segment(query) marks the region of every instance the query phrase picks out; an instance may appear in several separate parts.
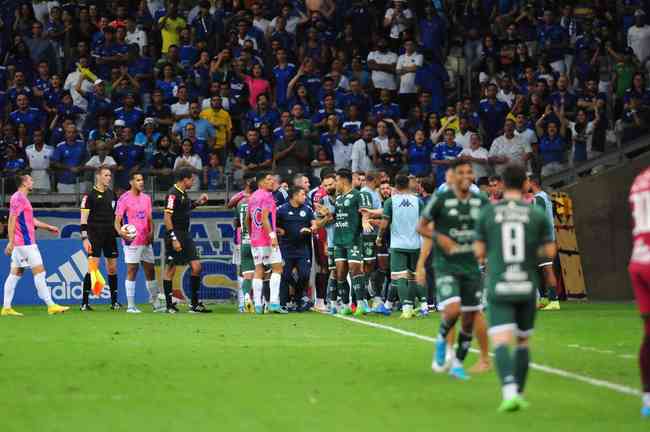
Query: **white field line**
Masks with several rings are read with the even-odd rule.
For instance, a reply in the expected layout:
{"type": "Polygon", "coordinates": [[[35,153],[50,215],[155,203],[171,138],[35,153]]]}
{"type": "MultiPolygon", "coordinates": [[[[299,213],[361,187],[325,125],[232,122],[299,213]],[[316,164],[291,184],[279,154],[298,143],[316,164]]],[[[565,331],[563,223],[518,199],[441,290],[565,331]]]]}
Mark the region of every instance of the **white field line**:
{"type": "Polygon", "coordinates": [[[604,350],[592,347],[584,346],[576,344],[571,344],[566,346],[569,348],[576,349],[589,352],[592,352],[600,354],[613,355],[619,358],[626,359],[636,359],[637,356],[629,354],[618,354],[614,351],[610,350],[604,350]]]}
{"type": "MultiPolygon", "coordinates": [[[[531,363],[530,367],[535,370],[577,381],[589,384],[596,387],[605,388],[614,391],[618,393],[636,396],[641,396],[641,392],[634,388],[587,376],[567,371],[536,363],[531,363]]],[[[394,333],[432,343],[436,340],[432,337],[419,334],[394,327],[369,321],[365,321],[350,317],[336,315],[337,318],[363,325],[392,332],[394,333]]],[[[478,353],[479,351],[471,348],[471,352],[478,353]]],[[[491,352],[489,356],[494,356],[491,352]]]]}

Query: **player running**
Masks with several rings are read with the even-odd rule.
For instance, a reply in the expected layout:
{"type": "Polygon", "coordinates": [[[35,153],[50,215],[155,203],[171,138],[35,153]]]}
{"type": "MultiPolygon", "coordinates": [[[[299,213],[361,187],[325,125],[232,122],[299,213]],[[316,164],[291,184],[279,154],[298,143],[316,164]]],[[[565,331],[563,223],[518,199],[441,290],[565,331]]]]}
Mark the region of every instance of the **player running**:
{"type": "Polygon", "coordinates": [[[503,401],[499,408],[500,412],[516,411],[529,406],[523,396],[529,365],[529,338],[533,331],[536,308],[536,293],[540,282],[537,270],[538,256],[542,246],[544,256],[552,260],[556,252],[550,221],[545,213],[538,208],[532,207],[522,200],[524,186],[526,182],[525,168],[518,165],[508,165],[503,174],[505,189],[502,201],[481,211],[476,230],[475,255],[481,262],[487,258],[488,313],[490,325],[489,333],[494,347],[495,363],[502,386],[503,401]],[[516,338],[516,347],[513,357],[510,352],[510,346],[516,338]]]}
{"type": "MultiPolygon", "coordinates": [[[[543,311],[547,311],[560,310],[560,304],[557,295],[557,281],[553,266],[553,260],[541,258],[538,267],[543,279],[540,285],[541,306],[543,311]]],[[[534,197],[532,204],[540,208],[547,216],[552,226],[554,225],[553,205],[551,200],[547,193],[541,189],[541,179],[537,176],[531,176],[529,179],[530,192],[532,192],[534,197]]],[[[554,241],[555,239],[555,230],[553,228],[552,235],[554,241]]]]}
{"type": "Polygon", "coordinates": [[[458,346],[449,371],[450,375],[459,379],[468,379],[463,364],[471,345],[473,325],[476,313],[481,310],[481,276],[478,263],[472,251],[475,223],[481,208],[488,204],[486,197],[470,192],[473,176],[471,162],[457,160],[452,163],[454,184],[452,188],[433,197],[424,209],[417,231],[424,237],[418,262],[418,282],[423,284],[425,277],[425,262],[433,247],[435,247],[434,268],[439,306],[442,311],[442,317],[438,336],[435,343],[435,352],[432,368],[435,372],[447,371],[446,352],[446,337],[461,316],[461,330],[458,337],[458,346]]]}
{"type": "Polygon", "coordinates": [[[365,231],[370,231],[373,227],[369,224],[367,216],[362,216],[361,209],[367,208],[366,201],[358,190],[352,187],[352,172],[347,169],[339,169],[336,174],[336,182],[337,196],[335,202],[335,220],[334,253],[336,265],[337,281],[337,289],[344,305],[338,313],[349,316],[352,312],[349,306],[350,295],[346,278],[350,272],[352,287],[356,295],[357,303],[356,316],[362,316],[369,312],[364,282],[363,267],[362,234],[365,231]]]}
{"type": "Polygon", "coordinates": [[[186,192],[193,186],[193,173],[189,170],[183,169],[178,172],[178,180],[168,192],[165,200],[166,204],[164,212],[164,223],[166,230],[166,238],[165,247],[167,256],[165,273],[163,281],[164,292],[166,300],[166,313],[175,313],[179,312],[172,299],[172,281],[176,270],[176,266],[189,264],[191,268],[190,286],[191,296],[189,313],[208,313],[212,311],[206,308],[198,299],[198,293],[200,285],[200,277],[202,268],[194,242],[189,232],[191,212],[195,208],[208,202],[208,194],[202,194],[197,201],[192,201],[186,192]]]}
{"type": "MultiPolygon", "coordinates": [[[[383,209],[384,222],[380,227],[376,242],[379,248],[383,243],[384,232],[390,227],[391,240],[390,249],[390,258],[391,280],[397,290],[402,306],[401,319],[410,319],[414,317],[414,306],[415,298],[422,299],[427,297],[422,285],[416,284],[415,273],[421,244],[421,240],[416,230],[421,211],[424,206],[420,199],[409,190],[409,179],[407,175],[400,174],[395,177],[395,192],[384,202],[383,209]]],[[[422,306],[428,311],[428,306],[425,299],[422,306]]]]}
{"type": "MultiPolygon", "coordinates": [[[[95,174],[95,184],[92,190],[84,196],[81,202],[80,230],[83,247],[88,256],[89,267],[98,268],[100,259],[105,256],[112,310],[118,310],[122,307],[118,301],[117,259],[118,253],[116,235],[114,228],[114,213],[116,202],[116,196],[110,188],[112,177],[112,173],[108,167],[99,167],[95,174]]],[[[89,298],[91,290],[91,278],[89,270],[84,277],[83,285],[81,311],[93,311],[89,303],[89,298]]]]}
{"type": "Polygon", "coordinates": [[[256,314],[263,313],[262,295],[265,265],[270,265],[272,272],[269,283],[270,299],[269,311],[275,313],[288,313],[280,305],[280,292],[281,276],[283,272],[283,263],[276,232],[276,204],[272,193],[275,181],[272,175],[267,173],[258,173],[256,177],[257,189],[250,197],[248,201],[248,217],[247,222],[250,229],[250,236],[255,272],[253,282],[255,309],[256,314]]]}
{"type": "Polygon", "coordinates": [[[631,188],[629,199],[634,222],[633,233],[634,241],[633,250],[628,268],[636,299],[644,325],[644,338],[640,348],[639,359],[643,392],[643,404],[641,412],[643,417],[650,417],[650,167],[637,176],[631,188]]]}
{"type": "Polygon", "coordinates": [[[36,243],[35,228],[44,229],[58,236],[59,231],[57,227],[41,222],[33,216],[33,209],[28,197],[33,187],[33,181],[31,176],[27,174],[17,174],[16,179],[17,190],[10,199],[10,208],[8,222],[8,242],[4,253],[11,257],[10,272],[4,284],[4,298],[3,307],[0,312],[0,316],[24,316],[12,308],[12,304],[15,288],[27,267],[31,268],[34,282],[39,297],[47,306],[48,315],[63,313],[67,311],[69,307],[60,306],[53,302],[50,290],[46,283],[46,275],[39,249],[36,243]]]}
{"type": "Polygon", "coordinates": [[[152,202],[150,196],[143,192],[145,184],[143,175],[138,172],[132,172],[130,176],[130,190],[121,195],[118,201],[115,213],[115,229],[123,239],[124,260],[127,265],[127,274],[125,284],[125,288],[128,302],[127,313],[141,313],[135,304],[136,276],[141,263],[145,277],[145,283],[150,296],[149,300],[154,312],[164,312],[165,308],[161,307],[159,299],[159,291],[154,269],[155,260],[152,246],[153,238],[152,202]],[[136,226],[136,234],[133,238],[124,228],[127,223],[136,226]]]}

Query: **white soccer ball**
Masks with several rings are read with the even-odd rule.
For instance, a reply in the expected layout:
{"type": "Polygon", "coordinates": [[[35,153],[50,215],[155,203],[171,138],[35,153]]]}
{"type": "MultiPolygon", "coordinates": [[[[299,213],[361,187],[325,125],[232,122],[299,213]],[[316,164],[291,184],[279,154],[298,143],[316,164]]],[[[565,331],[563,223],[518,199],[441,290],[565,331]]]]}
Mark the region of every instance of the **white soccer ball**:
{"type": "Polygon", "coordinates": [[[136,227],[132,224],[127,224],[122,227],[123,234],[124,232],[128,238],[132,240],[137,236],[137,231],[136,227]]]}

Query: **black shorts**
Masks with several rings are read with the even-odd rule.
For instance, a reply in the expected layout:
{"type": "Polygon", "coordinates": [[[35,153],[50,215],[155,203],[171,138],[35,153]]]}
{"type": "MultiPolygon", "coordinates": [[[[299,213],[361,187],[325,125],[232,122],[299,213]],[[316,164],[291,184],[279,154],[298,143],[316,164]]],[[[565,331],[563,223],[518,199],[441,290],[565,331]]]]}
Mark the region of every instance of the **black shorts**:
{"type": "Polygon", "coordinates": [[[177,237],[182,246],[182,250],[178,252],[174,250],[171,239],[167,238],[165,243],[166,259],[167,265],[187,265],[192,261],[199,260],[199,256],[194,241],[189,236],[179,235],[177,232],[177,237]]]}
{"type": "Polygon", "coordinates": [[[100,258],[102,255],[106,258],[117,258],[119,254],[117,244],[117,240],[113,226],[93,229],[89,227],[88,232],[88,239],[92,247],[91,257],[100,258]]]}

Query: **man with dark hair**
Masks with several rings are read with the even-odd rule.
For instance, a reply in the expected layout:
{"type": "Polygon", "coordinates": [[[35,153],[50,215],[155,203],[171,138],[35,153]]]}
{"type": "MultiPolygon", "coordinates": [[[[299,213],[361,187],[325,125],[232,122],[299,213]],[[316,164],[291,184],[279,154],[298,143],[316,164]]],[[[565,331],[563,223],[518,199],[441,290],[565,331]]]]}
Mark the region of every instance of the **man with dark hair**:
{"type": "Polygon", "coordinates": [[[315,241],[316,248],[326,247],[326,252],[324,253],[325,265],[321,262],[323,258],[319,258],[320,252],[316,254],[320,267],[320,272],[316,277],[317,291],[322,291],[317,293],[317,297],[322,299],[329,298],[330,302],[329,311],[336,313],[336,304],[338,296],[334,250],[335,240],[335,226],[334,222],[336,189],[336,175],[333,171],[322,177],[321,186],[324,192],[315,194],[314,199],[314,208],[317,213],[317,223],[318,227],[324,227],[325,234],[322,232],[322,228],[315,231],[315,238],[317,234],[319,239],[315,241]],[[321,242],[326,243],[321,246],[321,242]]]}
{"type": "Polygon", "coordinates": [[[165,252],[167,256],[165,273],[163,279],[167,313],[177,313],[178,311],[172,300],[172,281],[176,270],[176,266],[189,264],[191,268],[190,286],[191,290],[191,299],[190,313],[207,313],[212,312],[199,301],[198,295],[202,267],[197,252],[196,247],[189,232],[191,212],[195,208],[208,202],[208,194],[202,194],[197,201],[192,201],[186,192],[193,186],[193,173],[189,170],[183,169],[179,171],[176,184],[168,192],[165,200],[164,221],[166,232],[165,252]]]}
{"type": "Polygon", "coordinates": [[[245,187],[236,206],[236,215],[237,213],[236,225],[240,232],[239,272],[242,278],[241,283],[242,297],[241,311],[248,313],[254,313],[254,306],[251,295],[253,278],[255,271],[250,239],[250,227],[248,219],[248,199],[257,189],[257,183],[253,174],[248,174],[244,177],[245,183],[245,187]]]}
{"type": "Polygon", "coordinates": [[[298,279],[295,288],[295,301],[299,312],[306,311],[309,306],[309,299],[304,297],[309,280],[312,264],[312,232],[314,217],[312,208],[305,204],[306,192],[303,187],[295,186],[289,189],[289,201],[277,209],[277,229],[279,237],[280,248],[284,262],[284,270],[282,278],[280,297],[281,306],[286,307],[289,294],[288,289],[289,281],[293,279],[293,270],[297,269],[298,279]]]}
{"type": "Polygon", "coordinates": [[[154,233],[154,228],[152,216],[152,198],[144,192],[144,176],[139,172],[135,171],[130,174],[130,190],[121,195],[118,201],[115,213],[115,229],[123,239],[124,260],[127,266],[127,274],[125,284],[128,306],[127,313],[141,313],[135,304],[136,277],[140,264],[142,264],[147,289],[150,295],[149,301],[153,308],[154,312],[162,312],[166,309],[161,307],[159,300],[159,291],[154,269],[155,260],[152,246],[154,233]],[[125,229],[126,224],[133,225],[136,229],[134,234],[125,229]]]}
{"type": "Polygon", "coordinates": [[[335,203],[335,230],[334,249],[337,277],[337,287],[341,298],[344,304],[340,312],[343,315],[349,315],[353,312],[349,306],[350,294],[346,288],[348,271],[351,275],[352,287],[356,294],[357,304],[356,315],[361,316],[368,312],[367,297],[364,283],[363,266],[362,233],[372,229],[367,217],[361,215],[361,209],[366,207],[366,201],[358,190],[352,187],[352,172],[347,169],[339,169],[336,174],[336,183],[337,195],[335,203]]]}
{"type": "Polygon", "coordinates": [[[425,262],[433,247],[435,247],[434,266],[439,307],[443,313],[438,336],[435,343],[435,351],[432,368],[436,372],[443,372],[449,369],[450,376],[463,380],[468,379],[463,364],[471,345],[474,320],[476,313],[481,310],[481,277],[478,264],[472,252],[472,245],[475,221],[481,208],[488,204],[488,200],[481,195],[469,191],[473,177],[471,162],[456,159],[452,164],[453,174],[453,187],[434,196],[429,202],[424,210],[418,226],[418,232],[424,237],[418,262],[417,280],[420,285],[424,283],[426,273],[425,262]],[[446,360],[446,337],[462,314],[462,326],[458,339],[458,346],[450,368],[446,360]]]}
{"type": "MultiPolygon", "coordinates": [[[[98,268],[101,257],[105,257],[110,293],[112,310],[118,310],[122,307],[118,301],[117,259],[118,253],[116,239],[117,235],[114,228],[116,197],[110,187],[112,179],[112,172],[107,166],[101,166],[95,172],[95,183],[91,191],[84,195],[81,202],[80,230],[83,247],[88,256],[88,268],[98,268]]],[[[84,278],[82,296],[81,311],[93,311],[89,303],[89,298],[91,290],[91,275],[88,271],[84,278]]]]}
{"type": "Polygon", "coordinates": [[[53,302],[50,290],[46,282],[46,275],[41,255],[36,243],[35,228],[45,229],[55,235],[59,235],[59,229],[54,226],[41,222],[34,217],[31,204],[27,197],[32,190],[33,184],[31,176],[20,172],[16,177],[16,186],[18,190],[11,196],[8,224],[8,241],[4,253],[11,257],[10,271],[5,281],[4,288],[4,300],[0,316],[23,316],[12,308],[12,304],[15,288],[27,267],[31,268],[32,274],[39,298],[46,303],[49,315],[64,313],[70,308],[61,306],[53,302]]]}
{"type": "Polygon", "coordinates": [[[495,205],[483,207],[476,223],[476,240],[474,246],[476,257],[482,262],[489,261],[487,281],[485,285],[488,291],[488,306],[490,325],[490,334],[494,348],[496,366],[502,387],[503,401],[499,408],[499,412],[510,412],[528,407],[528,403],[522,398],[529,366],[529,336],[533,333],[536,305],[536,292],[539,282],[537,274],[538,254],[541,246],[546,257],[551,260],[557,251],[552,235],[553,228],[547,216],[541,209],[532,207],[523,201],[523,192],[527,174],[522,166],[508,165],[503,172],[505,186],[504,199],[495,205]],[[517,347],[513,357],[510,352],[510,347],[516,336],[517,347]]]}
{"type": "Polygon", "coordinates": [[[428,314],[428,306],[425,289],[415,281],[415,271],[421,244],[420,237],[416,231],[418,220],[424,205],[421,199],[411,192],[409,188],[409,177],[400,173],[395,179],[395,192],[383,203],[383,222],[380,227],[376,242],[378,247],[382,245],[385,231],[390,230],[390,259],[391,283],[398,292],[402,308],[401,319],[410,319],[415,316],[414,307],[416,298],[421,302],[421,310],[424,315],[428,314]]]}

